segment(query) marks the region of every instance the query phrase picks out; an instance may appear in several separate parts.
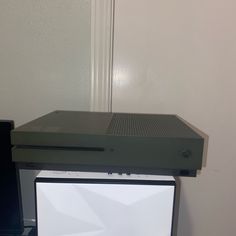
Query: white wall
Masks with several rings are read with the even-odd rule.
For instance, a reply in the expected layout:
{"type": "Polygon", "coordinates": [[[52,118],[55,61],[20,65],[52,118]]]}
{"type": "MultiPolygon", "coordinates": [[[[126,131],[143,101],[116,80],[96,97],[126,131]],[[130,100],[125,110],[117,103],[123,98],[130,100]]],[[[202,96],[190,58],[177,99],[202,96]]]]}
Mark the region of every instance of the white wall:
{"type": "Polygon", "coordinates": [[[0,117],[14,119],[17,125],[21,124],[46,113],[56,109],[63,109],[88,110],[90,102],[90,9],[91,2],[87,0],[58,0],[54,1],[48,0],[1,0],[0,3],[0,105],[0,117]]]}
{"type": "MultiPolygon", "coordinates": [[[[14,119],[17,126],[52,111],[57,109],[74,110],[89,110],[90,102],[90,49],[91,39],[90,34],[91,4],[90,0],[0,0],[0,119],[14,119]]],[[[33,179],[36,173],[23,171],[22,174],[22,189],[25,219],[34,217],[33,194],[33,179]]]]}
{"type": "Polygon", "coordinates": [[[209,141],[207,163],[197,178],[181,178],[182,183],[179,220],[178,236],[210,236],[235,235],[236,229],[236,201],[235,175],[236,161],[235,155],[236,151],[236,127],[235,123],[236,117],[236,95],[235,91],[236,85],[236,36],[235,17],[236,2],[232,0],[202,0],[198,1],[192,0],[169,1],[163,0],[117,0],[115,11],[114,75],[113,82],[113,111],[164,113],[177,114],[185,119],[209,135],[209,141]]]}

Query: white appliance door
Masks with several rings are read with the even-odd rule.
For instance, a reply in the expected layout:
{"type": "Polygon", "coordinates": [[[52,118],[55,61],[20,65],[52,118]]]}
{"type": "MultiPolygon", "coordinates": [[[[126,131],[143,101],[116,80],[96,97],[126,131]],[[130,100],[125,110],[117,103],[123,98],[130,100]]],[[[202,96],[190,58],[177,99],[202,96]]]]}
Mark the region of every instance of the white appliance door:
{"type": "Polygon", "coordinates": [[[73,182],[65,182],[36,182],[37,220],[38,236],[121,236],[171,236],[174,195],[175,189],[174,185],[157,185],[150,182],[146,184],[129,181],[130,182],[89,182],[73,182]]]}

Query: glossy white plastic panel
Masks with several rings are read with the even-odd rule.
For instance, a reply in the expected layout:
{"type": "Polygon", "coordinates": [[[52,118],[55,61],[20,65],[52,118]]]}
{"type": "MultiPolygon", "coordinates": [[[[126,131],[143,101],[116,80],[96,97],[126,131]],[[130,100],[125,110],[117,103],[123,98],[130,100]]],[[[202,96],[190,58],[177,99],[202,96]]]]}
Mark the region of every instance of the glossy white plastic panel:
{"type": "Polygon", "coordinates": [[[38,236],[56,236],[60,235],[69,236],[118,236],[122,235],[129,236],[171,236],[174,191],[174,185],[145,185],[140,182],[138,185],[131,182],[129,184],[115,183],[78,183],[63,183],[58,179],[58,183],[42,182],[36,182],[37,212],[37,216],[38,236]]]}

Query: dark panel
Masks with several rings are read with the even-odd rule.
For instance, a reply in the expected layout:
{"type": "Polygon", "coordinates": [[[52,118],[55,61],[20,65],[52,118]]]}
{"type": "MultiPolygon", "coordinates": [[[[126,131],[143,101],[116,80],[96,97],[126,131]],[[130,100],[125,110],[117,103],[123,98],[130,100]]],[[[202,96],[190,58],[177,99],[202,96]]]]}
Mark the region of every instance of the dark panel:
{"type": "Polygon", "coordinates": [[[23,226],[23,222],[21,202],[20,195],[18,189],[19,179],[17,178],[17,174],[15,166],[11,159],[11,151],[10,132],[13,128],[14,125],[12,121],[0,121],[0,165],[0,220],[0,235],[12,235],[21,234],[23,226]]]}

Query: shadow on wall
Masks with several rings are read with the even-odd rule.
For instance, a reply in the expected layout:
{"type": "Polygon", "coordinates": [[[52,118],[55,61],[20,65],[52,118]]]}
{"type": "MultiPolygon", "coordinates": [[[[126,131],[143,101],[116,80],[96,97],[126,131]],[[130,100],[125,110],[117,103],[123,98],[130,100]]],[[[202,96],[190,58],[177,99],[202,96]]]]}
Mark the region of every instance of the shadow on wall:
{"type": "MultiPolygon", "coordinates": [[[[173,236],[192,236],[193,234],[193,229],[190,215],[189,210],[188,202],[186,196],[186,194],[184,194],[184,189],[182,189],[181,192],[181,198],[180,195],[180,191],[179,194],[179,199],[178,204],[179,202],[178,209],[177,214],[178,214],[176,222],[177,225],[176,226],[174,229],[175,229],[173,236]],[[179,207],[181,204],[181,211],[179,211],[179,207]],[[178,228],[177,226],[178,225],[178,228]]],[[[180,178],[178,178],[179,184],[181,184],[181,182],[180,178]]]]}

